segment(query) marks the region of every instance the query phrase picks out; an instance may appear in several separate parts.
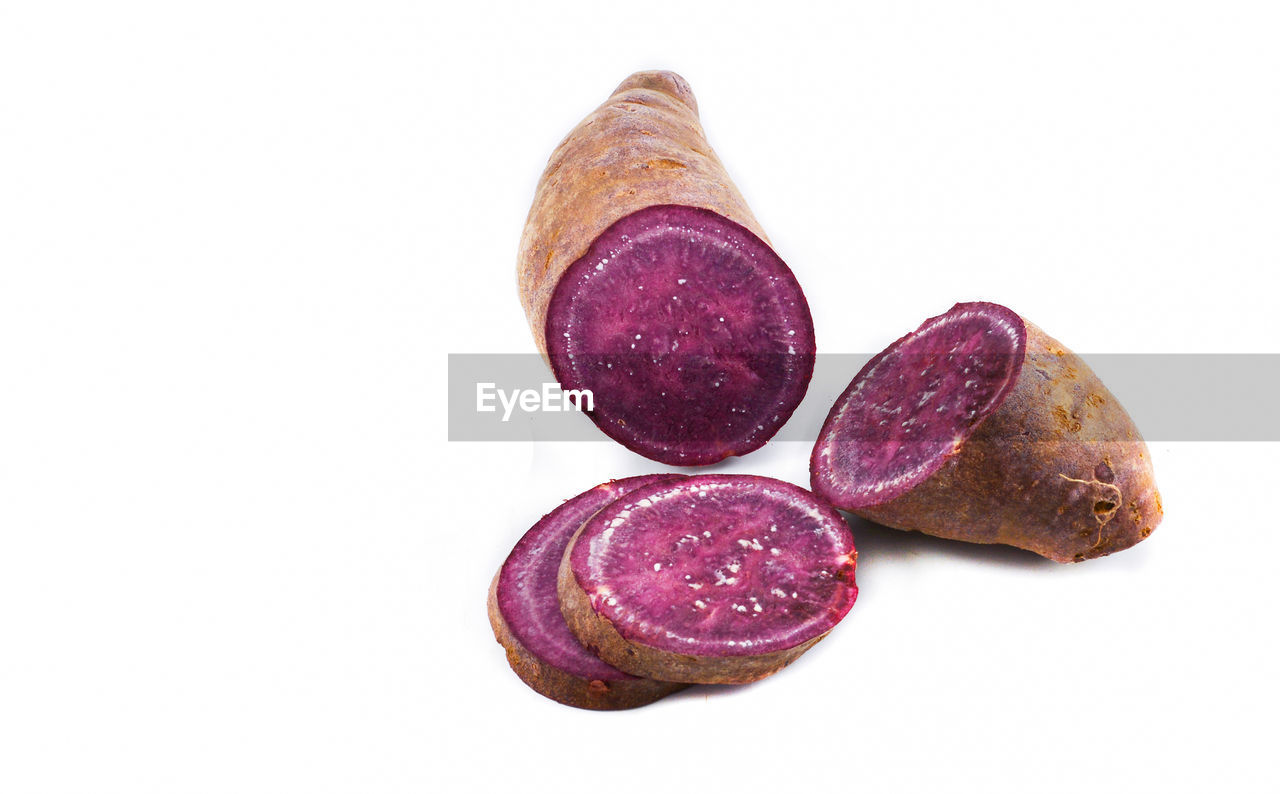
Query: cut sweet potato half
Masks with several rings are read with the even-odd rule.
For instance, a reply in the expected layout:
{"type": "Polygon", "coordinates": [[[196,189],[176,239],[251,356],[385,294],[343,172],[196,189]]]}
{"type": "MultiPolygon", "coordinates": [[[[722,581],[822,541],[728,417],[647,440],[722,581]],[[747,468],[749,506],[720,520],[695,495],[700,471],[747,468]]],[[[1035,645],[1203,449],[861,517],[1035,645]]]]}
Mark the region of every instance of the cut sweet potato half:
{"type": "Polygon", "coordinates": [[[811,456],[812,489],[836,506],[886,526],[964,541],[1015,545],[1062,563],[1102,556],[1133,546],[1151,533],[1163,516],[1147,447],[1126,411],[1078,356],[1009,309],[992,303],[963,303],[926,322],[872,359],[858,374],[830,411],[811,456]]]}
{"type": "Polygon", "coordinates": [[[691,90],[681,77],[669,72],[641,72],[625,80],[611,97],[568,135],[553,154],[540,181],[521,242],[518,271],[521,299],[537,344],[563,388],[593,392],[592,420],[609,436],[644,456],[673,465],[704,465],[760,448],[784,424],[804,396],[813,370],[815,341],[808,305],[792,272],[775,252],[704,137],[691,90]]]}

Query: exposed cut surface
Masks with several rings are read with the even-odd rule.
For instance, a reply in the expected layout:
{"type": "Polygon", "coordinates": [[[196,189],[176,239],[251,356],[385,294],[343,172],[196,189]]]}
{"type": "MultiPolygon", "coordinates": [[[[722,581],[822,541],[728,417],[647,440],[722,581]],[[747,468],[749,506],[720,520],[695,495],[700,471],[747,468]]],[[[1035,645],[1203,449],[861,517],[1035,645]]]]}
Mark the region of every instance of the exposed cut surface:
{"type": "Polygon", "coordinates": [[[588,517],[615,499],[641,486],[678,479],[677,475],[647,475],[603,484],[567,501],[538,522],[518,542],[496,577],[491,595],[491,619],[500,642],[506,647],[513,666],[526,682],[545,695],[574,705],[592,708],[628,707],[649,702],[674,690],[669,686],[654,686],[609,666],[581,645],[567,627],[557,599],[557,573],[563,554],[574,534],[588,517]]]}
{"type": "Polygon", "coordinates": [[[594,421],[609,435],[642,455],[674,465],[701,465],[748,452],[764,444],[789,417],[804,394],[812,372],[815,343],[808,305],[790,270],[764,242],[748,230],[706,209],[668,205],[649,207],[630,214],[607,229],[565,273],[552,296],[546,326],[548,354],[557,379],[565,389],[590,389],[594,396],[594,421]]]}
{"type": "Polygon", "coordinates": [[[988,416],[998,409],[1018,379],[1025,353],[1026,331],[1023,321],[1012,311],[992,303],[965,303],[927,321],[868,362],[833,407],[815,446],[811,467],[815,491],[840,508],[853,509],[887,502],[906,492],[938,470],[988,416]]]}
{"type": "MultiPolygon", "coordinates": [[[[607,622],[626,644],[682,657],[720,658],[761,656],[806,647],[831,629],[850,609],[857,595],[854,579],[856,556],[848,526],[836,512],[797,486],[763,477],[733,475],[704,475],[640,488],[595,514],[583,527],[565,559],[561,575],[562,599],[569,574],[595,615],[607,622]]],[[[761,675],[699,677],[696,669],[685,680],[750,680],[761,675]]],[[[767,674],[794,657],[781,659],[767,674]]]]}

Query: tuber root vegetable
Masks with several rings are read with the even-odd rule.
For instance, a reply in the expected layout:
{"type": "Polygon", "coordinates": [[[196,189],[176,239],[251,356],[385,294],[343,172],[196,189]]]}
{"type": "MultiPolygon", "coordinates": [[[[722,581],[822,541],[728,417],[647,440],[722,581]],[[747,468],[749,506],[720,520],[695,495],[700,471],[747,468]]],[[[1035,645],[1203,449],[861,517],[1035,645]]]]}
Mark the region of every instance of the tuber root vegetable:
{"type": "Polygon", "coordinates": [[[1009,309],[993,303],[963,303],[928,321],[867,362],[832,408],[811,455],[811,483],[815,492],[837,507],[886,526],[969,542],[1008,544],[1060,562],[1081,561],[1129,548],[1148,536],[1163,518],[1149,451],[1124,408],[1078,356],[1009,309]]]}
{"type": "Polygon", "coordinates": [[[569,134],[553,153],[537,187],[520,246],[518,265],[519,294],[536,342],[563,389],[592,391],[591,417],[604,433],[641,455],[672,465],[705,465],[760,448],[785,423],[803,397],[812,374],[815,343],[809,308],[795,276],[769,245],[763,231],[705,139],[693,94],[681,76],[661,71],[635,73],[569,134]]]}

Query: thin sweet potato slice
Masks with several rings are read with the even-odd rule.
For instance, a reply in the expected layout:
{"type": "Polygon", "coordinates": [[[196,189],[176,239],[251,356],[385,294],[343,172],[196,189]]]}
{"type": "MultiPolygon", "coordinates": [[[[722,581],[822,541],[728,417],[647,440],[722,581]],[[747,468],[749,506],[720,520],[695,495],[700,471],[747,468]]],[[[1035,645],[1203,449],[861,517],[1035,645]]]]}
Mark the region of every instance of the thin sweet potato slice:
{"type": "Polygon", "coordinates": [[[489,618],[497,641],[505,648],[510,666],[525,683],[542,695],[567,705],[596,710],[625,709],[645,705],[680,689],[682,685],[636,677],[609,666],[583,647],[570,631],[559,609],[556,582],[559,565],[567,544],[584,521],[603,506],[638,487],[678,479],[672,475],[649,475],[608,482],[569,500],[538,521],[517,544],[492,581],[488,601],[489,618]]]}
{"type": "Polygon", "coordinates": [[[784,667],[825,636],[850,610],[858,593],[854,580],[856,555],[850,530],[838,513],[803,489],[771,478],[739,475],[703,475],[639,488],[601,510],[583,525],[564,557],[558,578],[561,607],[572,633],[610,664],[638,676],[692,683],[742,683],[760,679],[784,667]]]}

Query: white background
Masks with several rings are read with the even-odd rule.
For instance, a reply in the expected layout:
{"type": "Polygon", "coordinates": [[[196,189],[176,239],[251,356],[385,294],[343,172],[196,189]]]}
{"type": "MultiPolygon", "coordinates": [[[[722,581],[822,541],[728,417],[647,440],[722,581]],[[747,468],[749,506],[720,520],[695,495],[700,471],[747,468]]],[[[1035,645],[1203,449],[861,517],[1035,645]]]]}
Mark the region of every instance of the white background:
{"type": "MultiPolygon", "coordinates": [[[[674,68],[693,84],[711,142],[809,295],[823,352],[871,352],[959,299],[999,300],[1082,352],[1280,352],[1274,276],[1280,260],[1280,11],[1270,2],[1002,2],[518,4],[514,3],[4,3],[0,21],[0,791],[25,792],[818,791],[1275,791],[1276,635],[1275,445],[1151,443],[1168,517],[1149,542],[1110,558],[1062,567],[1025,554],[911,536],[856,523],[861,599],[834,634],[784,673],[748,688],[694,689],[637,712],[598,714],[561,707],[532,693],[510,672],[485,620],[485,587],[511,545],[544,511],[601,479],[660,469],[612,444],[448,444],[444,409],[446,353],[533,351],[513,278],[517,243],[538,174],[558,139],[634,69],[674,68]]],[[[721,467],[806,482],[807,447],[787,442],[721,467]]],[[[1229,410],[1253,410],[1276,395],[1243,394],[1229,410]]]]}

